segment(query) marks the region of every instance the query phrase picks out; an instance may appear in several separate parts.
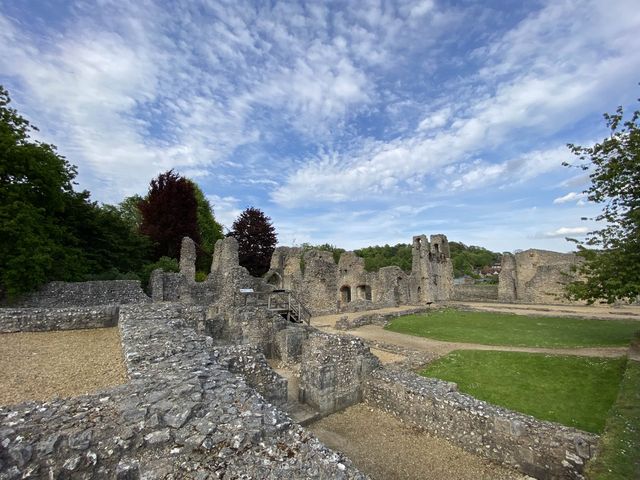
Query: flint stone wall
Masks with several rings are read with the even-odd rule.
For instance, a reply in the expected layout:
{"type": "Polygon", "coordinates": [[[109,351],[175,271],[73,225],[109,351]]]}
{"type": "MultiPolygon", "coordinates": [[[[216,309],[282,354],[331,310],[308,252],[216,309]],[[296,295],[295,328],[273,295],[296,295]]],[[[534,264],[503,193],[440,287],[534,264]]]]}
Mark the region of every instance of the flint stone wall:
{"type": "Polygon", "coordinates": [[[117,325],[118,319],[118,306],[97,306],[93,307],[47,308],[0,309],[0,333],[27,332],[35,332],[113,327],[117,325]]]}
{"type": "Polygon", "coordinates": [[[254,345],[239,345],[235,346],[221,347],[214,351],[213,356],[219,363],[233,373],[241,374],[247,383],[263,396],[266,400],[276,405],[283,406],[287,401],[288,381],[276,373],[268,364],[265,356],[260,349],[260,348],[254,345]]]}
{"type": "Polygon", "coordinates": [[[454,285],[452,300],[457,301],[487,301],[496,302],[498,299],[498,284],[493,285],[454,285]]]}
{"type": "Polygon", "coordinates": [[[95,394],[46,402],[30,402],[0,408],[0,479],[37,478],[145,479],[158,478],[250,478],[283,479],[313,478],[328,479],[367,479],[344,456],[328,449],[309,433],[271,405],[242,379],[226,370],[212,355],[212,339],[197,333],[181,318],[183,312],[173,304],[121,306],[119,322],[126,364],[130,380],[127,384],[95,394]]]}
{"type": "Polygon", "coordinates": [[[373,372],[366,382],[364,388],[364,401],[425,429],[471,452],[514,467],[526,474],[542,480],[559,479],[581,479],[586,461],[595,455],[599,436],[553,423],[539,420],[532,417],[495,406],[458,392],[456,384],[435,379],[421,377],[411,372],[382,368],[373,372]]]}
{"type": "Polygon", "coordinates": [[[184,274],[180,273],[165,272],[159,269],[153,271],[150,279],[151,293],[151,297],[154,302],[159,302],[163,301],[188,303],[198,305],[209,305],[215,301],[214,281],[210,275],[204,282],[197,282],[188,280],[184,274]]]}
{"type": "Polygon", "coordinates": [[[504,302],[543,303],[572,303],[563,296],[565,285],[576,278],[576,273],[571,271],[582,262],[582,258],[572,253],[561,253],[535,249],[531,249],[514,254],[507,252],[503,254],[501,271],[499,277],[499,301],[504,302]]]}
{"type": "Polygon", "coordinates": [[[51,282],[43,286],[40,290],[29,295],[15,305],[21,307],[48,307],[52,308],[61,307],[106,305],[141,303],[147,303],[151,301],[142,289],[139,280],[114,280],[112,281],[65,282],[51,282]]]}
{"type": "Polygon", "coordinates": [[[362,401],[362,391],[364,382],[367,375],[381,364],[361,339],[351,336],[330,334],[319,332],[315,332],[310,334],[308,339],[303,343],[300,368],[301,375],[299,387],[299,399],[304,403],[308,404],[323,414],[335,412],[362,401]]]}

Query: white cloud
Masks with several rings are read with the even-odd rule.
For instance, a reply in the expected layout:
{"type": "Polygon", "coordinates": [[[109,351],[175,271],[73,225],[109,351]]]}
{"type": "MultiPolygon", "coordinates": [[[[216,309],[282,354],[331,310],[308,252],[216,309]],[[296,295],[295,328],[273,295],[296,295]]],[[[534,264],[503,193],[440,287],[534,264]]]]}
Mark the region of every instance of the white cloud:
{"type": "Polygon", "coordinates": [[[576,201],[580,204],[584,204],[584,202],[580,203],[586,196],[586,194],[581,192],[570,192],[565,195],[554,199],[553,202],[555,204],[561,204],[576,201]]]}
{"type": "MultiPolygon", "coordinates": [[[[640,25],[640,15],[634,14],[623,22],[626,27],[614,28],[599,19],[594,24],[592,12],[607,9],[603,4],[591,4],[589,9],[566,3],[551,4],[523,22],[507,35],[508,41],[500,38],[483,53],[488,66],[473,81],[481,81],[466,94],[454,94],[445,99],[448,106],[423,119],[414,134],[366,146],[360,151],[334,152],[330,160],[323,156],[311,158],[272,193],[272,199],[283,205],[291,205],[297,202],[338,202],[364,198],[376,192],[395,193],[403,183],[428,176],[441,167],[452,164],[465,165],[476,152],[506,148],[508,142],[552,135],[601,106],[592,99],[612,98],[610,93],[619,82],[631,82],[640,66],[640,39],[629,29],[631,25],[640,25]],[[594,44],[608,47],[608,54],[593,57],[594,44]],[[551,32],[547,22],[552,20],[558,23],[551,32]],[[572,32],[569,40],[563,26],[572,32]],[[630,44],[635,46],[634,53],[630,53],[630,44]],[[621,36],[629,43],[620,42],[621,36]]],[[[548,151],[537,149],[525,150],[519,159],[480,164],[481,170],[468,169],[462,178],[447,183],[460,189],[472,183],[486,185],[499,180],[504,172],[512,172],[511,178],[529,179],[558,167],[558,159],[570,160],[565,147],[553,147],[548,151]]]]}
{"type": "Polygon", "coordinates": [[[211,204],[214,212],[214,216],[217,222],[221,224],[225,228],[225,232],[231,230],[233,223],[242,212],[243,210],[240,206],[240,199],[231,196],[205,195],[211,204]]]}
{"type": "Polygon", "coordinates": [[[541,237],[548,238],[559,238],[569,236],[583,236],[589,232],[589,228],[585,227],[561,227],[553,231],[543,233],[541,237]]]}

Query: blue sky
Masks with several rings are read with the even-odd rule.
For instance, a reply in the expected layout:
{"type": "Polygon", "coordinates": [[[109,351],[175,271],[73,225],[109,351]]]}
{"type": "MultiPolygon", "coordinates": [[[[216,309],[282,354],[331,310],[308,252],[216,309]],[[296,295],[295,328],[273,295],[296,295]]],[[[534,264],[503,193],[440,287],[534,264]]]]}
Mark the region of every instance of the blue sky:
{"type": "Polygon", "coordinates": [[[407,0],[342,2],[140,1],[0,0],[0,82],[10,91],[16,108],[40,128],[39,138],[55,145],[79,170],[78,185],[91,191],[94,200],[113,204],[134,193],[144,194],[152,177],[171,168],[197,181],[213,204],[216,217],[228,228],[243,208],[256,206],[272,217],[281,245],[328,242],[345,248],[410,241],[413,235],[443,233],[450,239],[502,251],[531,248],[569,251],[565,236],[578,237],[594,225],[579,219],[599,212],[580,195],[588,180],[581,171],[560,166],[563,161],[573,161],[565,143],[590,144],[606,136],[602,113],[621,105],[631,109],[640,93],[640,9],[636,0],[517,2],[407,0]]]}

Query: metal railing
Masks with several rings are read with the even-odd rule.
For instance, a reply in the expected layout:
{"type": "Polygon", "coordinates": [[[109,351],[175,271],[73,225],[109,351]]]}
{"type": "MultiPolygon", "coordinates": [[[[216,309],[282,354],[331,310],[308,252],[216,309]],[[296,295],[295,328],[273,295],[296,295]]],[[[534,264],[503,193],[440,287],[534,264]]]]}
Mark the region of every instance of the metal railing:
{"type": "Polygon", "coordinates": [[[271,311],[277,312],[288,320],[293,322],[310,324],[311,315],[309,311],[299,299],[293,291],[278,290],[267,292],[255,292],[251,290],[239,291],[244,298],[244,305],[262,306],[271,311]]]}

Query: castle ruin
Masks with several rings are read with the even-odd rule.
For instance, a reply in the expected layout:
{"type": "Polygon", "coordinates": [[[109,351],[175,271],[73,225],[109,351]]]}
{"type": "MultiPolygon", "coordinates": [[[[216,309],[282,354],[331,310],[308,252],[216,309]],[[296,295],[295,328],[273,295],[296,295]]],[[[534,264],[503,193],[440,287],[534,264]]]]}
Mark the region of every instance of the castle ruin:
{"type": "Polygon", "coordinates": [[[423,305],[427,303],[450,300],[453,289],[453,272],[448,241],[445,235],[433,235],[429,240],[425,234],[413,237],[412,254],[412,271],[407,273],[397,266],[382,267],[376,272],[366,272],[363,258],[359,257],[353,252],[344,252],[336,264],[331,252],[290,247],[277,247],[273,254],[270,269],[264,277],[267,283],[275,289],[291,290],[296,293],[313,314],[324,314],[355,311],[403,305],[423,305]]]}

